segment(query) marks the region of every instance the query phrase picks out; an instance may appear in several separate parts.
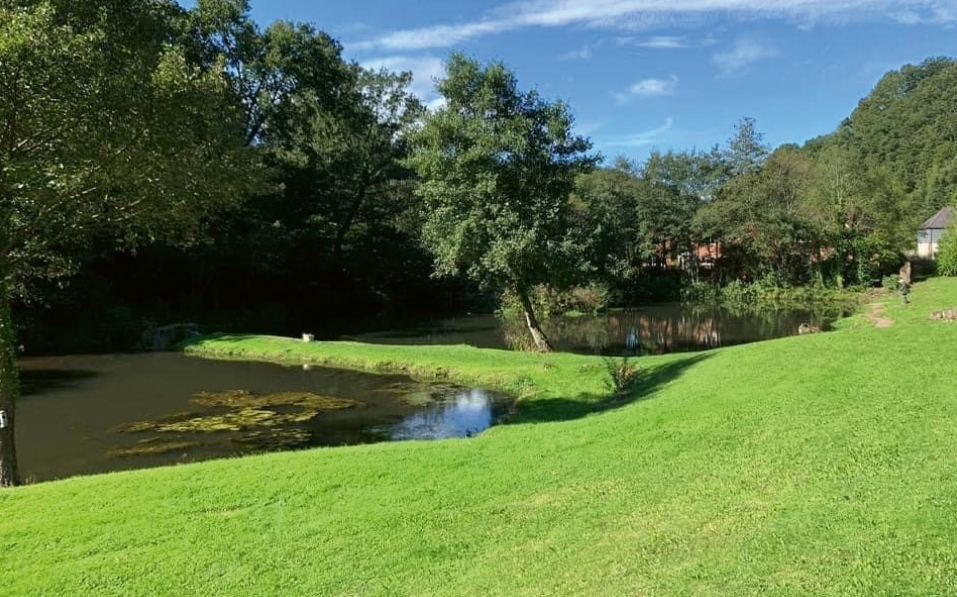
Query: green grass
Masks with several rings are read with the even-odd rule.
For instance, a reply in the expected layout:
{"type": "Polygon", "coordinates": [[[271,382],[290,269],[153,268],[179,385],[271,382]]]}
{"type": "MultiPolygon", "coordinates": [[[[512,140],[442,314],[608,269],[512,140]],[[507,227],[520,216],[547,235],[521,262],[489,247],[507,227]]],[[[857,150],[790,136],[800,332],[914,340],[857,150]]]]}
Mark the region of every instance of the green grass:
{"type": "Polygon", "coordinates": [[[102,596],[431,595],[599,595],[803,595],[918,596],[957,595],[957,325],[927,321],[930,311],[957,307],[957,279],[936,279],[915,286],[907,309],[889,297],[886,314],[898,322],[885,330],[854,322],[841,331],[723,349],[703,354],[638,359],[643,371],[633,396],[610,400],[601,360],[571,355],[541,356],[457,347],[393,347],[330,343],[303,344],[274,338],[226,337],[205,340],[190,348],[210,355],[297,360],[442,377],[509,390],[523,395],[515,420],[473,439],[312,450],[68,480],[0,492],[0,594],[15,596],[90,595],[102,596]]]}

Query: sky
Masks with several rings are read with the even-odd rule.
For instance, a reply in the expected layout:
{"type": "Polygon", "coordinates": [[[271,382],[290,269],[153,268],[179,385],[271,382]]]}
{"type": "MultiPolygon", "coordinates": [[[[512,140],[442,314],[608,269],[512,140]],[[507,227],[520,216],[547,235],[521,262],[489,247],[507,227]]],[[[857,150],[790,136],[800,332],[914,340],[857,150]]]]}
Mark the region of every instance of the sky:
{"type": "Polygon", "coordinates": [[[934,56],[957,57],[957,0],[348,0],[251,0],[254,19],[263,25],[277,19],[311,22],[343,43],[345,57],[369,66],[413,71],[415,92],[432,105],[438,105],[433,80],[443,74],[443,59],[454,49],[484,61],[502,60],[516,73],[521,87],[536,88],[547,98],[564,100],[571,106],[579,133],[588,136],[605,157],[645,158],[651,151],[706,149],[726,141],[741,117],[753,117],[771,145],[803,141],[833,131],[887,71],[934,56]]]}

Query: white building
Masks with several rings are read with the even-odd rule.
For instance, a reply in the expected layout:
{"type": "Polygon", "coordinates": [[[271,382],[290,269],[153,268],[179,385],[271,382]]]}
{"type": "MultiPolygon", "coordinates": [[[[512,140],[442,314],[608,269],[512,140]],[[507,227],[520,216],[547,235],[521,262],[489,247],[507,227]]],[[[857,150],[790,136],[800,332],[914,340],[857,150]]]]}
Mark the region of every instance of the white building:
{"type": "Polygon", "coordinates": [[[945,207],[923,223],[918,231],[918,257],[926,259],[936,259],[938,253],[940,240],[943,235],[946,234],[953,223],[955,218],[955,214],[953,209],[949,207],[945,207]]]}

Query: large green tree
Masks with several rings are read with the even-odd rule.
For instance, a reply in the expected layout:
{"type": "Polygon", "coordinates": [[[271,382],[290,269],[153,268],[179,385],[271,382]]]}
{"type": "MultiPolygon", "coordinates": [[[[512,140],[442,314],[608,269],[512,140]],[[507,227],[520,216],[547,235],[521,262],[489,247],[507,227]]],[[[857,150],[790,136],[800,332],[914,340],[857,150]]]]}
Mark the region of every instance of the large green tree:
{"type": "Polygon", "coordinates": [[[408,152],[408,142],[404,133],[424,115],[424,107],[410,91],[411,74],[366,70],[351,64],[352,77],[342,87],[342,104],[335,110],[306,98],[297,107],[299,115],[272,149],[284,174],[286,202],[299,206],[295,220],[286,223],[300,233],[327,239],[335,266],[343,267],[344,248],[352,231],[391,225],[402,205],[393,198],[396,182],[409,177],[401,162],[408,152]]]}
{"type": "Polygon", "coordinates": [[[107,6],[93,7],[80,2],[25,1],[0,4],[0,405],[6,423],[0,431],[0,486],[18,483],[14,440],[18,386],[11,302],[14,296],[30,293],[32,280],[68,274],[78,251],[94,237],[110,236],[126,246],[162,238],[188,242],[199,236],[204,216],[233,201],[257,170],[245,146],[240,105],[224,79],[222,61],[205,67],[191,63],[176,41],[184,13],[175,4],[158,0],[114,0],[107,6]]]}
{"type": "Polygon", "coordinates": [[[447,104],[429,117],[412,134],[413,152],[408,162],[419,176],[418,192],[425,203],[422,239],[435,256],[436,274],[464,274],[488,288],[513,291],[521,302],[529,331],[539,351],[552,349],[540,327],[528,294],[537,283],[559,286],[573,277],[580,263],[577,247],[570,232],[570,196],[576,176],[592,167],[597,159],[588,154],[590,142],[572,133],[573,120],[565,103],[545,101],[536,91],[520,91],[515,75],[500,61],[485,66],[456,52],[448,58],[445,77],[437,86],[447,104]]]}

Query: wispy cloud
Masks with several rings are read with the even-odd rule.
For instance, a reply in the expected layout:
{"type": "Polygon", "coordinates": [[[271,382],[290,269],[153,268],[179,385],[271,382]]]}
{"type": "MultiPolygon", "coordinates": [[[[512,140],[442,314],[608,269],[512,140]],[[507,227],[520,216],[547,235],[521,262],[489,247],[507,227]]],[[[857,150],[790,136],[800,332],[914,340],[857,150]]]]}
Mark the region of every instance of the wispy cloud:
{"type": "Polygon", "coordinates": [[[357,50],[405,51],[448,47],[481,37],[532,27],[557,27],[573,25],[621,29],[644,29],[670,23],[681,19],[719,16],[745,20],[761,18],[792,20],[800,23],[837,22],[882,19],[904,22],[933,22],[941,24],[957,22],[957,0],[589,0],[527,0],[504,5],[477,22],[441,25],[388,33],[350,46],[357,50]]]}
{"type": "Polygon", "coordinates": [[[444,65],[440,58],[429,56],[416,56],[396,55],[368,59],[362,61],[361,65],[368,69],[384,69],[395,72],[412,72],[413,80],[410,90],[426,104],[431,110],[443,106],[445,101],[435,90],[435,80],[441,78],[444,74],[444,65]]]}
{"type": "Polygon", "coordinates": [[[909,25],[930,24],[952,24],[957,22],[957,7],[953,6],[953,3],[945,2],[941,2],[940,4],[931,8],[924,10],[918,10],[907,8],[891,14],[893,19],[900,23],[909,25]]]}
{"type": "Polygon", "coordinates": [[[678,82],[678,77],[673,75],[667,79],[648,79],[637,82],[629,88],[629,92],[634,95],[643,97],[672,95],[678,82]]]}
{"type": "Polygon", "coordinates": [[[654,129],[633,134],[622,137],[605,139],[599,142],[600,145],[611,147],[637,147],[651,145],[664,133],[672,129],[673,123],[673,119],[669,117],[663,125],[654,129]]]}
{"type": "Polygon", "coordinates": [[[590,46],[586,45],[581,48],[577,50],[572,51],[561,56],[561,60],[589,60],[592,56],[592,50],[590,46]]]}
{"type": "Polygon", "coordinates": [[[678,49],[688,47],[685,43],[683,38],[671,36],[656,36],[636,44],[640,47],[654,49],[678,49]]]}
{"type": "Polygon", "coordinates": [[[619,103],[626,103],[633,98],[642,98],[664,96],[669,96],[673,94],[677,85],[679,80],[677,76],[673,75],[666,79],[645,79],[637,82],[628,88],[626,92],[613,93],[613,95],[619,103]]]}
{"type": "Polygon", "coordinates": [[[780,53],[774,48],[766,46],[754,40],[743,39],[738,41],[732,49],[714,54],[712,58],[713,63],[720,69],[723,75],[730,76],[755,63],[765,59],[776,56],[780,53]]]}

